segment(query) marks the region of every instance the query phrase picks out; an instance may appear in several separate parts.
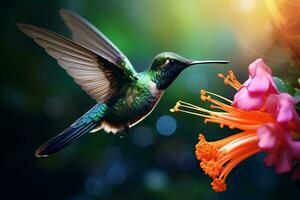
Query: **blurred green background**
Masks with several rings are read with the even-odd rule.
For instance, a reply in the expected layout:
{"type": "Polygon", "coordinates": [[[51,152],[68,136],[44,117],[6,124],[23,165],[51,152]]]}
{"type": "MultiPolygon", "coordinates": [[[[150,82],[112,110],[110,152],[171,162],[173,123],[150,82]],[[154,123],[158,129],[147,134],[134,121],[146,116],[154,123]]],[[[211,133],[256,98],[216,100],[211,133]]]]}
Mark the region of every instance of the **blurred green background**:
{"type": "Polygon", "coordinates": [[[203,119],[188,115],[170,113],[169,109],[180,99],[200,105],[199,90],[203,88],[233,98],[234,90],[225,86],[217,76],[218,72],[226,73],[228,69],[233,69],[241,81],[247,80],[247,66],[258,57],[263,57],[275,74],[287,79],[290,76],[287,69],[289,58],[272,37],[271,19],[264,1],[256,0],[190,0],[184,1],[162,0],[143,1],[139,0],[92,0],[88,1],[80,0],[52,1],[32,0],[22,1],[13,1],[1,1],[1,22],[0,41],[1,63],[0,81],[1,93],[1,185],[0,199],[47,199],[85,200],[108,199],[165,199],[169,200],[180,199],[296,199],[300,184],[289,180],[290,174],[277,176],[274,169],[265,167],[263,163],[263,154],[255,156],[243,162],[235,168],[227,179],[228,189],[225,193],[214,193],[210,186],[210,180],[199,168],[194,155],[194,149],[199,133],[205,133],[208,140],[223,138],[230,132],[213,124],[203,125],[203,119]],[[35,158],[34,152],[41,144],[64,129],[96,103],[80,89],[58,64],[30,39],[17,29],[16,22],[26,22],[45,27],[63,35],[70,36],[68,31],[59,17],[60,8],[70,9],[85,17],[104,33],[127,55],[138,71],[146,70],[155,54],[165,51],[172,51],[192,59],[226,59],[232,62],[228,65],[215,65],[195,66],[186,70],[165,93],[158,106],[149,117],[130,130],[132,134],[124,138],[106,134],[102,131],[84,138],[62,151],[47,158],[35,158]]]}

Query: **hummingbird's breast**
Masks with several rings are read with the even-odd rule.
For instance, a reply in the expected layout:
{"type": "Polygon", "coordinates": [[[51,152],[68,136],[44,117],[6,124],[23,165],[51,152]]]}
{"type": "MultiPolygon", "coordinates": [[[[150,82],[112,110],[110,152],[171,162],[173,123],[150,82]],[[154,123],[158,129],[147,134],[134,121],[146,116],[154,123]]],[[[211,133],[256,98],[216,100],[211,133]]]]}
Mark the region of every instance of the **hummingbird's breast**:
{"type": "Polygon", "coordinates": [[[106,115],[103,121],[102,126],[107,132],[111,132],[115,133],[124,128],[133,126],[142,120],[150,114],[155,107],[159,101],[164,91],[157,89],[156,85],[151,79],[146,77],[142,77],[136,82],[122,89],[123,93],[111,109],[106,115]]]}

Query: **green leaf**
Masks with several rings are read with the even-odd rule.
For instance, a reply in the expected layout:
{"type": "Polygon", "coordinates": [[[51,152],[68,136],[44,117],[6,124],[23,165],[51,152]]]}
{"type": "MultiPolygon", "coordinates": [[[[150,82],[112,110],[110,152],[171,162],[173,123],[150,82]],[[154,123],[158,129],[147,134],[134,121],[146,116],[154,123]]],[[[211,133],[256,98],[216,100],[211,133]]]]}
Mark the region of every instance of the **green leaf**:
{"type": "Polygon", "coordinates": [[[280,92],[288,93],[294,96],[295,90],[296,89],[292,87],[288,82],[284,82],[283,80],[278,77],[273,76],[273,80],[275,84],[280,92]]]}

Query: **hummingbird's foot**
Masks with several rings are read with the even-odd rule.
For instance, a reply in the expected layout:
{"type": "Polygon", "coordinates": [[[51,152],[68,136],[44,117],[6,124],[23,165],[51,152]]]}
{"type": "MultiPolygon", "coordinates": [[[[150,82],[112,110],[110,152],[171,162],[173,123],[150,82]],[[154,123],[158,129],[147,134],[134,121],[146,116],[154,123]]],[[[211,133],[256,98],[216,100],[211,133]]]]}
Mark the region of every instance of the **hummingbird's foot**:
{"type": "Polygon", "coordinates": [[[120,138],[124,138],[126,136],[130,134],[130,131],[128,126],[126,127],[125,128],[120,134],[120,138]]]}

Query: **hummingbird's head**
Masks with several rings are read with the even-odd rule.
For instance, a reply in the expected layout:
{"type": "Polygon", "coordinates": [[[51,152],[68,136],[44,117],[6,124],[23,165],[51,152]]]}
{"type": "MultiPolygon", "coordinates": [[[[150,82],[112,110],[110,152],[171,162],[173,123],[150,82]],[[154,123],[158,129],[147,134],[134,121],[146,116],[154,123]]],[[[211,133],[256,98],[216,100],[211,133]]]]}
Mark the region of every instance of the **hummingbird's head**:
{"type": "Polygon", "coordinates": [[[165,52],[159,54],[154,58],[152,62],[149,70],[151,78],[156,84],[158,89],[164,90],[165,89],[172,83],[179,74],[181,72],[188,67],[193,65],[200,64],[208,64],[212,63],[219,64],[225,64],[229,63],[229,61],[217,60],[211,60],[199,61],[191,60],[184,58],[181,56],[175,53],[169,52],[165,52]]]}

